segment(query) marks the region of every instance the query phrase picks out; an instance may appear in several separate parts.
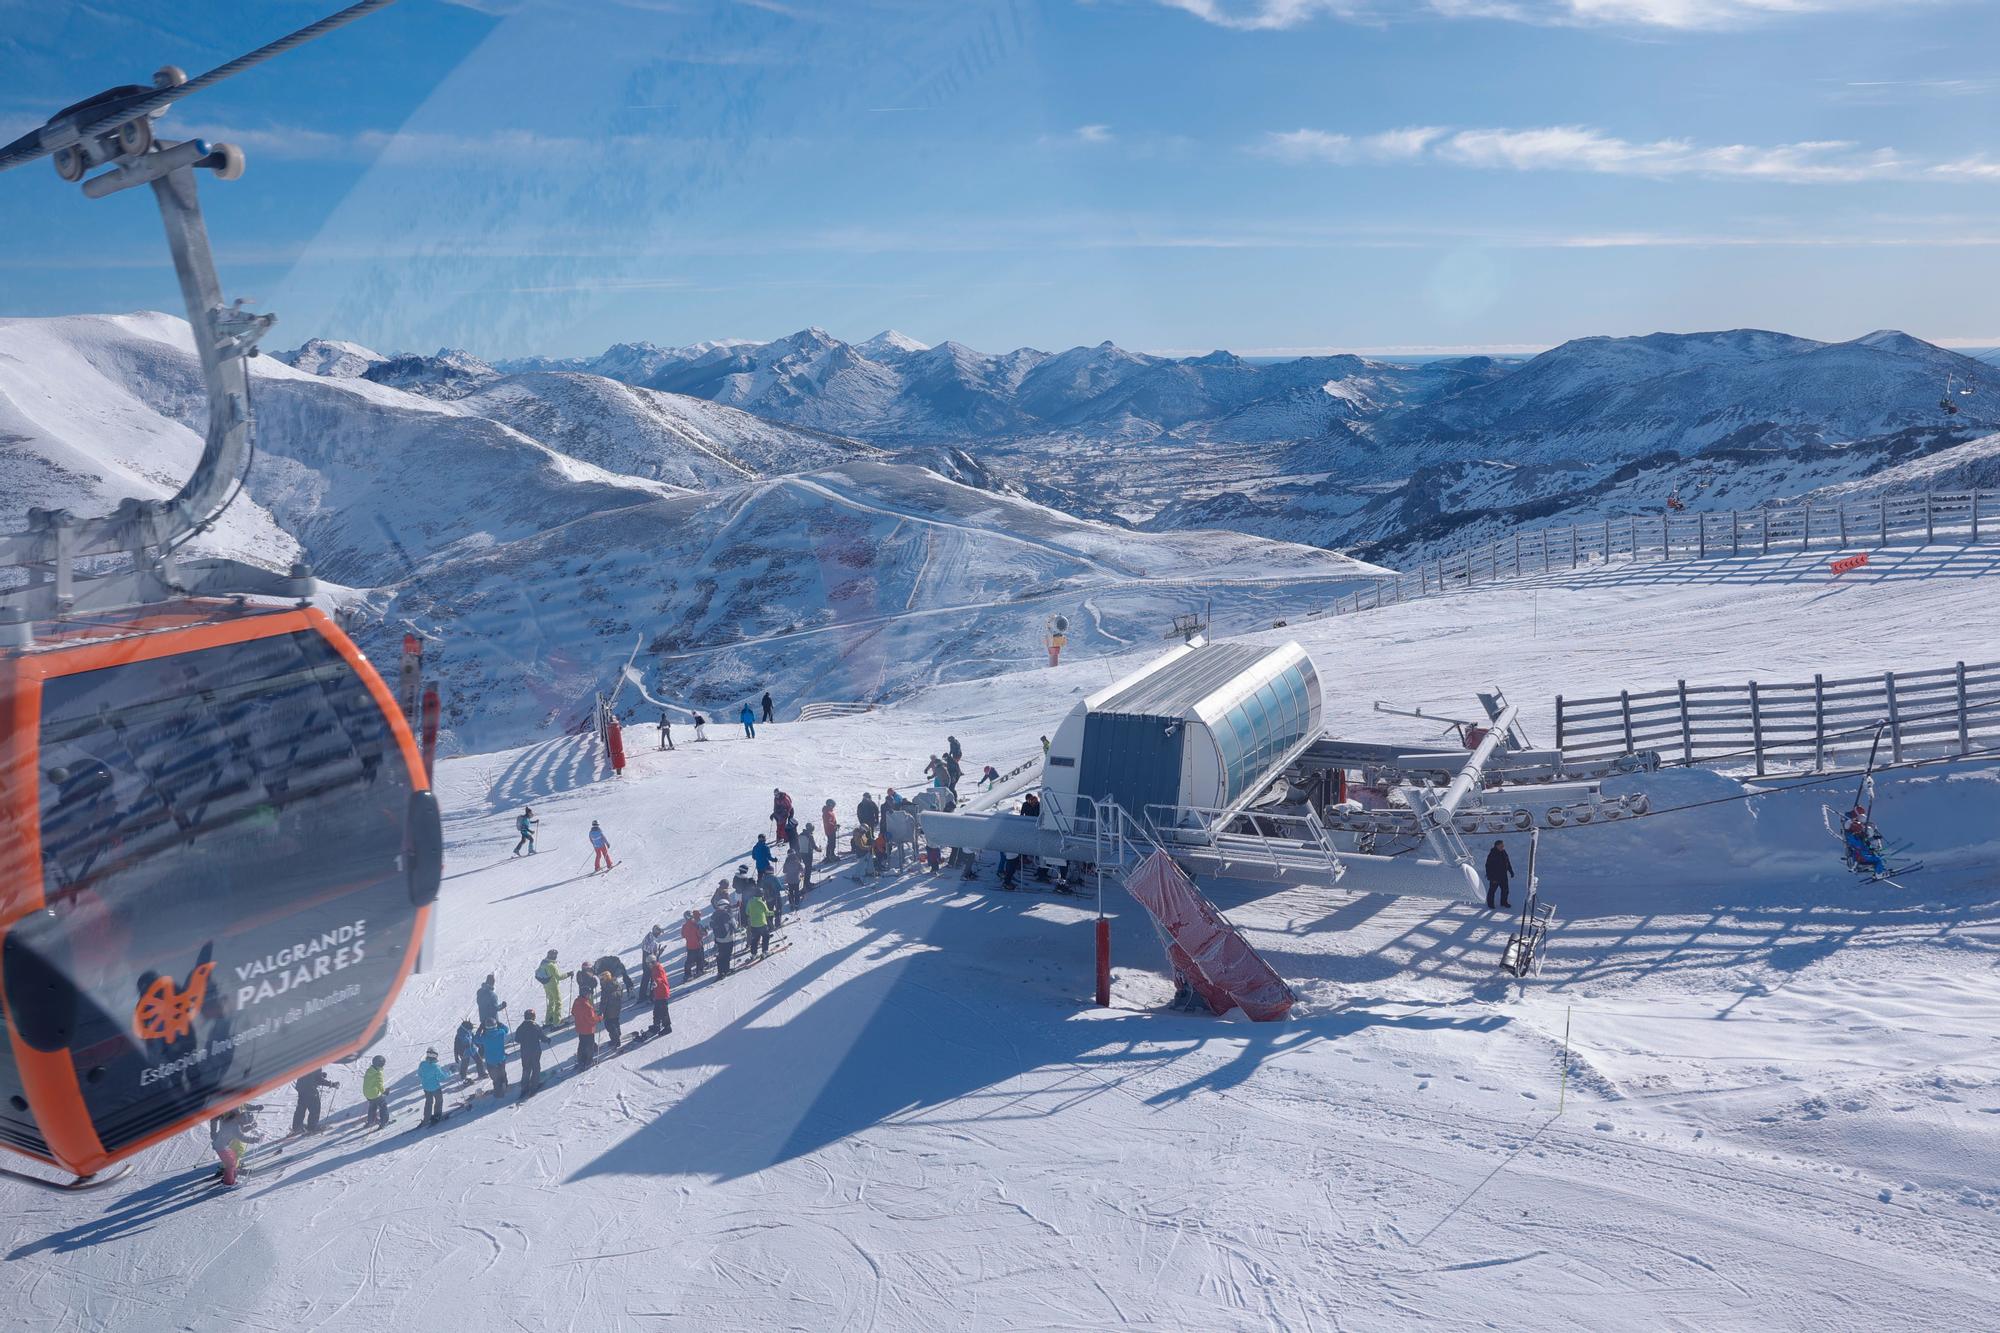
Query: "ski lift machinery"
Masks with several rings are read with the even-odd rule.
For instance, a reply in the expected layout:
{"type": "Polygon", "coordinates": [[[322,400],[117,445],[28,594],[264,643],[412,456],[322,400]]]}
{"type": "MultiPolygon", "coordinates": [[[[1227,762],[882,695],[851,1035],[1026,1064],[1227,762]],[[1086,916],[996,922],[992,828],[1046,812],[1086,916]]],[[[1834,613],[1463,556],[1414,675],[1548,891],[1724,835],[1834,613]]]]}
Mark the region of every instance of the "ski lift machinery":
{"type": "Polygon", "coordinates": [[[205,451],[180,492],[167,501],[128,499],[100,519],[31,509],[25,531],[1,537],[0,612],[0,1008],[0,1146],[75,1174],[81,1186],[106,1167],[367,1044],[379,1030],[417,955],[441,878],[441,823],[421,756],[392,693],[344,632],[308,601],[315,582],[303,565],[283,575],[225,559],[183,558],[184,544],[212,526],[240,490],[253,452],[247,361],[274,318],[223,304],[196,192],[197,170],[234,180],[244,164],[236,147],[156,139],[151,121],[181,98],[392,3],[365,0],[190,81],[175,67],[77,104],[0,150],[0,170],[49,156],[59,176],[95,199],[149,184],[161,212],[207,389],[205,451]]]}

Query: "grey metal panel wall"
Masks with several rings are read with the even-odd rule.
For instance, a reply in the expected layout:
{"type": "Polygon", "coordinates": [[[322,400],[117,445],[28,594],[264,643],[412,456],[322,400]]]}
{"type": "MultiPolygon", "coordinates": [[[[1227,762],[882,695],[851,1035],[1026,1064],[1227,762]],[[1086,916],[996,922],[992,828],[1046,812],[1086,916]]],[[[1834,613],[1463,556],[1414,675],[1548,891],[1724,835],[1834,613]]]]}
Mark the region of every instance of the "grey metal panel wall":
{"type": "Polygon", "coordinates": [[[1093,713],[1086,718],[1078,785],[1079,794],[1097,799],[1113,798],[1129,812],[1137,815],[1149,804],[1178,804],[1183,746],[1181,719],[1129,714],[1093,713]]]}

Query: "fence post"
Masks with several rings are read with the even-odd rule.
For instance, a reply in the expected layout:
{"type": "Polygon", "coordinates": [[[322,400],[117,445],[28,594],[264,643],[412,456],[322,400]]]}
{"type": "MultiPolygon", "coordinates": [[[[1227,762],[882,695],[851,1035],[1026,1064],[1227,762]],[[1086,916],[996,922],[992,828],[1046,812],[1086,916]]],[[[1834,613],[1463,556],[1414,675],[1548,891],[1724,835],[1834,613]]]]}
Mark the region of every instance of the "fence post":
{"type": "Polygon", "coordinates": [[[1693,763],[1691,723],[1689,713],[1685,679],[1678,681],[1678,690],[1684,763],[1693,763]]]}
{"type": "Polygon", "coordinates": [[[1608,517],[1604,522],[1603,530],[1604,557],[1606,564],[1610,562],[1612,550],[1611,536],[1612,526],[1611,521],[1608,517]]]}
{"type": "Polygon", "coordinates": [[[1969,736],[1968,705],[1965,664],[1961,661],[1956,664],[1956,676],[1958,723],[1958,736],[1961,756],[1969,752],[1969,736]]]}
{"type": "Polygon", "coordinates": [[[1514,577],[1519,577],[1521,572],[1520,566],[1521,534],[1517,531],[1513,537],[1512,564],[1512,573],[1514,577]]]}
{"type": "Polygon", "coordinates": [[[1889,543],[1888,505],[1888,497],[1884,495],[1877,500],[1880,522],[1880,545],[1886,547],[1889,543]]]}
{"type": "Polygon", "coordinates": [[[1555,748],[1560,756],[1563,745],[1564,727],[1563,704],[1563,695],[1557,694],[1555,702],[1556,725],[1555,742],[1555,748]]]}
{"type": "Polygon", "coordinates": [[[1925,521],[1926,531],[1926,545],[1934,544],[1934,516],[1931,490],[1927,487],[1924,498],[1925,521]]]}
{"type": "Polygon", "coordinates": [[[1976,487],[1971,493],[1970,506],[1970,534],[1968,545],[1977,545],[1979,537],[1979,515],[1980,493],[1976,487]]]}
{"type": "Polygon", "coordinates": [[[1885,672],[1885,683],[1889,728],[1892,744],[1892,761],[1900,763],[1903,758],[1903,748],[1900,730],[1900,717],[1897,694],[1895,672],[1885,672]]]}
{"type": "Polygon", "coordinates": [[[1769,508],[1759,510],[1760,522],[1760,531],[1762,547],[1762,553],[1768,555],[1770,544],[1769,521],[1769,508]]]}
{"type": "Polygon", "coordinates": [[[1812,508],[1808,503],[1803,510],[1802,537],[1802,550],[1810,551],[1810,528],[1812,513],[1812,508]]]}
{"type": "Polygon", "coordinates": [[[1621,690],[1620,698],[1626,753],[1634,753],[1634,745],[1629,696],[1629,691],[1621,690]]]}
{"type": "Polygon", "coordinates": [[[1740,555],[1740,511],[1731,510],[1730,514],[1731,522],[1731,550],[1732,556],[1740,555]]]}
{"type": "Polygon", "coordinates": [[[1823,674],[1816,673],[1814,679],[1815,771],[1825,771],[1825,742],[1824,691],[1823,674]]]}
{"type": "Polygon", "coordinates": [[[1706,528],[1707,530],[1706,514],[1698,515],[1699,534],[1698,541],[1698,558],[1706,559],[1707,553],[1706,528]]]}
{"type": "Polygon", "coordinates": [[[1848,543],[1847,507],[1844,501],[1838,506],[1839,526],[1839,540],[1841,548],[1845,549],[1848,543]]]}
{"type": "MultiPolygon", "coordinates": [[[[1572,571],[1578,567],[1578,539],[1576,525],[1571,525],[1569,529],[1569,540],[1571,565],[1572,571]]],[[[1976,542],[1976,524],[1975,522],[1974,534],[1976,542]]]]}
{"type": "Polygon", "coordinates": [[[1759,692],[1758,683],[1753,680],[1749,684],[1749,691],[1756,773],[1761,777],[1766,772],[1759,692]]]}

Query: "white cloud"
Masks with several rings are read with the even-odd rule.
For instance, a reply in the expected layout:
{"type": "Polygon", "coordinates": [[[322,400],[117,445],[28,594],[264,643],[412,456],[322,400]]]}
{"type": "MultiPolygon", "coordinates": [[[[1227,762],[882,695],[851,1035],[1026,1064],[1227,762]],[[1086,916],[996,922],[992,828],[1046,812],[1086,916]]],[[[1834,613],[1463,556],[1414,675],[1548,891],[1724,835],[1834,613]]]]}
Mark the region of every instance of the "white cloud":
{"type": "Polygon", "coordinates": [[[1096,147],[1108,145],[1116,141],[1116,136],[1107,124],[1085,124],[1065,132],[1040,135],[1037,142],[1045,146],[1096,147]]]}
{"type": "Polygon", "coordinates": [[[1450,131],[1433,127],[1417,127],[1361,137],[1308,129],[1271,133],[1257,150],[1280,160],[1348,165],[1375,162],[1421,162],[1513,171],[1566,171],[1661,178],[1679,176],[1748,179],[1793,183],[1842,183],[1927,176],[1936,179],[1975,180],[2000,178],[2000,166],[1981,158],[1924,168],[1914,167],[1891,149],[1866,149],[1846,141],[1812,141],[1771,146],[1731,145],[1702,146],[1681,138],[1638,143],[1577,125],[1524,129],[1491,128],[1450,131]]]}
{"type": "Polygon", "coordinates": [[[1245,31],[1290,29],[1322,16],[1376,22],[1422,14],[1453,18],[1487,18],[1554,26],[1631,26],[1686,30],[1730,28],[1770,19],[1839,11],[1900,9],[1949,0],[1157,0],[1219,26],[1245,31]]]}

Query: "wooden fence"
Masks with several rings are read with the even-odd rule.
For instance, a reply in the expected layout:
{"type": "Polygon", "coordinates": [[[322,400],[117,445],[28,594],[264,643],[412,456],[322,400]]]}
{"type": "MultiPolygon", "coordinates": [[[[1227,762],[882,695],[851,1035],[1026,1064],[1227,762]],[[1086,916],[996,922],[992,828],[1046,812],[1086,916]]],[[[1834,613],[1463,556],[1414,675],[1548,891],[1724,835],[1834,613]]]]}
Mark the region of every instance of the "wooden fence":
{"type": "Polygon", "coordinates": [[[1834,551],[1947,542],[1967,544],[2000,540],[2000,493],[1975,491],[1951,494],[1927,492],[1832,504],[1771,506],[1752,510],[1634,516],[1521,531],[1499,541],[1454,554],[1361,589],[1320,614],[1345,614],[1518,577],[1566,570],[1622,557],[1637,561],[1683,561],[1788,551],[1834,551]]]}
{"type": "Polygon", "coordinates": [[[1592,758],[1655,750],[1668,762],[1705,763],[1739,760],[1762,775],[1772,763],[1823,770],[1835,750],[1866,747],[1881,727],[1884,761],[1947,756],[2000,745],[2000,663],[1970,666],[1961,662],[1946,668],[1851,678],[1719,686],[1690,686],[1683,680],[1673,689],[1581,699],[1556,696],[1556,747],[1567,754],[1592,758]]]}

